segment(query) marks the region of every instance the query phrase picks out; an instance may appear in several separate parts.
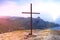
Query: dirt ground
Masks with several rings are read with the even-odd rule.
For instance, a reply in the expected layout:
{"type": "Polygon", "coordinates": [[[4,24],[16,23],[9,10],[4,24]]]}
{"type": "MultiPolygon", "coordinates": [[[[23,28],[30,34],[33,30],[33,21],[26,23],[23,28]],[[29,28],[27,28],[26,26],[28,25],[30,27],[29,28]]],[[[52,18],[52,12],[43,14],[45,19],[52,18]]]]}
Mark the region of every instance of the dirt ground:
{"type": "Polygon", "coordinates": [[[9,32],[0,34],[0,40],[60,40],[60,32],[59,34],[60,31],[56,30],[58,31],[54,30],[47,29],[45,30],[33,30],[33,36],[27,36],[30,32],[30,30],[20,30],[9,32]],[[34,35],[35,35],[35,36],[34,37],[34,35]]]}

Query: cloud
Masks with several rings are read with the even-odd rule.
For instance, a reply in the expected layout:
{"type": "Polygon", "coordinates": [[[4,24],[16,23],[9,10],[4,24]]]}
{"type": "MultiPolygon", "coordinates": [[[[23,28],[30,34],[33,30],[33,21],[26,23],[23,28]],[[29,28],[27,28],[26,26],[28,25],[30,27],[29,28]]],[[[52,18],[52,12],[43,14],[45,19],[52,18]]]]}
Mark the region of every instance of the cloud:
{"type": "Polygon", "coordinates": [[[51,19],[52,20],[52,19],[55,20],[60,15],[60,11],[59,11],[60,10],[60,5],[55,2],[53,2],[54,0],[52,1],[52,0],[46,0],[44,1],[44,0],[35,0],[34,2],[33,0],[30,1],[28,2],[28,1],[23,2],[22,0],[18,0],[18,1],[17,0],[6,0],[4,1],[4,5],[2,5],[0,6],[0,17],[1,15],[7,15],[7,16],[20,16],[23,17],[24,16],[24,17],[29,17],[30,15],[27,14],[27,15],[21,13],[22,11],[30,11],[30,3],[32,2],[33,5],[33,12],[39,12],[40,13],[40,15],[33,15],[33,17],[37,17],[37,16],[40,16],[42,19],[48,19],[46,18],[48,16],[49,21],[51,19]],[[19,1],[19,4],[18,4],[18,1],[19,1]],[[21,2],[23,3],[21,4],[21,2]],[[26,2],[26,3],[25,3],[26,2]],[[18,4],[18,5],[17,5],[18,4]],[[49,16],[48,16],[49,15],[49,16]],[[49,18],[50,18],[50,19],[49,18]]]}
{"type": "MultiPolygon", "coordinates": [[[[57,17],[60,16],[60,11],[59,11],[60,10],[60,5],[59,5],[60,3],[58,4],[54,2],[47,2],[46,4],[45,2],[37,2],[37,3],[33,3],[33,11],[41,12],[41,14],[40,15],[45,15],[46,14],[50,15],[52,17],[53,20],[56,20],[57,17]],[[43,12],[45,12],[44,14],[43,12]],[[36,6],[37,5],[37,6],[36,6]],[[43,14],[42,13],[43,13],[43,14]]],[[[42,17],[43,18],[44,16],[42,17]]]]}
{"type": "Polygon", "coordinates": [[[0,16],[21,16],[19,17],[25,16],[26,17],[30,15],[25,15],[24,13],[24,15],[20,12],[24,11],[28,11],[23,9],[25,8],[25,9],[29,9],[29,7],[24,5],[20,6],[22,5],[18,6],[17,6],[15,2],[8,1],[7,3],[6,1],[7,4],[0,6],[0,16]],[[26,8],[26,7],[27,7],[28,8],[26,8]]]}
{"type": "Polygon", "coordinates": [[[0,6],[0,12],[1,14],[0,15],[13,15],[15,11],[16,12],[18,8],[19,7],[14,4],[16,3],[10,2],[6,2],[8,3],[2,6],[0,6]]]}

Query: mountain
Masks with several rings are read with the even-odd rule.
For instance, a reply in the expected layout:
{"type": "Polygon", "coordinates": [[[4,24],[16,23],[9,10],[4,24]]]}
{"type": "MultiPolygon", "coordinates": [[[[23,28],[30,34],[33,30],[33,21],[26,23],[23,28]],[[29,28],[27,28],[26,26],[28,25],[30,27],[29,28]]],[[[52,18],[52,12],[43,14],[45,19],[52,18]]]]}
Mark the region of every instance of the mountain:
{"type": "MultiPolygon", "coordinates": [[[[5,32],[17,30],[24,29],[30,29],[30,18],[17,17],[3,17],[5,18],[0,18],[0,32],[5,32]]],[[[32,24],[33,28],[34,29],[44,29],[51,28],[55,27],[60,26],[60,25],[52,22],[45,21],[39,17],[35,18],[32,18],[33,23],[32,21],[33,26],[32,24]]]]}

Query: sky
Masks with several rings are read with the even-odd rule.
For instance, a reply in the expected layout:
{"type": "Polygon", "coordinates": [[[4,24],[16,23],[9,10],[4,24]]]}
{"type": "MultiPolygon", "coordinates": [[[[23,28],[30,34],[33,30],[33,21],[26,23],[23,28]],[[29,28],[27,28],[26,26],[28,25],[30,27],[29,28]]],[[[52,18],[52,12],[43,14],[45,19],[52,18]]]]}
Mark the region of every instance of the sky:
{"type": "Polygon", "coordinates": [[[22,14],[22,12],[30,12],[30,3],[32,3],[32,10],[33,12],[37,12],[41,14],[34,14],[33,16],[34,18],[38,17],[38,16],[46,21],[55,21],[60,15],[60,0],[0,0],[0,16],[15,16],[26,17],[30,17],[30,15],[28,14],[22,14]]]}

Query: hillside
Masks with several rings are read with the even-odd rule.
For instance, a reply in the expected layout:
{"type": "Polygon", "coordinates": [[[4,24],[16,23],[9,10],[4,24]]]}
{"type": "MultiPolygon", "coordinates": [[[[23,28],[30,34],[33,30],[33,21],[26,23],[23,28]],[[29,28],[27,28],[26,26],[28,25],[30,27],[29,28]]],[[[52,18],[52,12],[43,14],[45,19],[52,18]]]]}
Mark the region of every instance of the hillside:
{"type": "MultiPolygon", "coordinates": [[[[0,31],[1,33],[6,32],[17,30],[24,29],[30,29],[30,18],[17,17],[3,17],[5,18],[0,18],[0,31]]],[[[37,18],[33,18],[33,24],[32,22],[33,26],[33,29],[44,29],[51,28],[55,27],[60,26],[60,25],[52,22],[47,22],[42,19],[39,17],[37,18]]]]}

